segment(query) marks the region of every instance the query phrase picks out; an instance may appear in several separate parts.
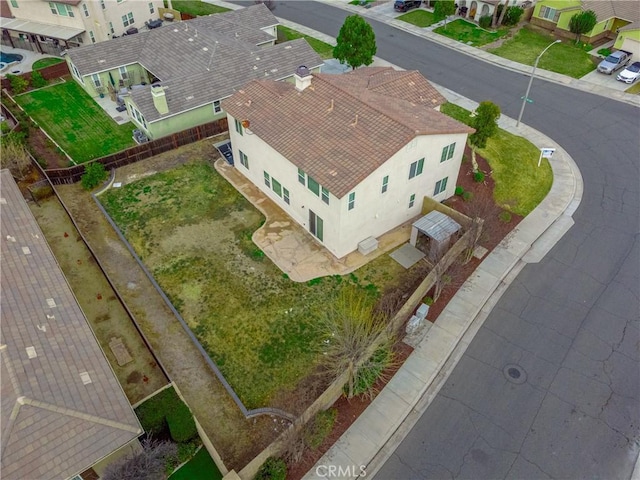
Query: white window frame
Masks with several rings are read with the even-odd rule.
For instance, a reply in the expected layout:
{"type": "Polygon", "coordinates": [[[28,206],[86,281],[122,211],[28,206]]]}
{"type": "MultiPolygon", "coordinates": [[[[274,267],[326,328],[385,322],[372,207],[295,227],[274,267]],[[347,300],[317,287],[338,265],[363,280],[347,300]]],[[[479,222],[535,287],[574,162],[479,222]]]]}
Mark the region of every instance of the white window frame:
{"type": "Polygon", "coordinates": [[[355,205],[355,198],[356,196],[355,192],[351,192],[349,195],[348,200],[348,209],[349,211],[354,209],[355,205]]]}
{"type": "Polygon", "coordinates": [[[96,88],[102,87],[101,79],[100,79],[99,75],[95,74],[92,74],[91,77],[93,85],[96,88]]]}
{"type": "Polygon", "coordinates": [[[388,188],[389,176],[387,175],[383,177],[382,184],[381,193],[383,194],[387,192],[388,190],[388,188]]]}
{"type": "Polygon", "coordinates": [[[119,68],[119,74],[122,80],[126,80],[129,79],[129,73],[127,70],[126,66],[122,66],[120,67],[119,68]]]}
{"type": "Polygon", "coordinates": [[[285,203],[289,205],[290,203],[290,193],[288,189],[283,186],[282,188],[283,190],[283,199],[285,203]]]}
{"type": "Polygon", "coordinates": [[[217,114],[222,112],[221,104],[221,100],[217,100],[213,102],[213,110],[214,114],[217,114]]]}
{"type": "Polygon", "coordinates": [[[239,119],[234,119],[235,123],[235,128],[236,132],[243,136],[243,129],[242,124],[239,119]]]}
{"type": "Polygon", "coordinates": [[[115,34],[115,32],[114,27],[112,22],[109,22],[109,30],[111,34],[111,35],[115,34]]]}
{"type": "Polygon", "coordinates": [[[240,163],[247,169],[249,169],[249,163],[247,155],[245,154],[240,150],[239,149],[240,163]]]}
{"type": "Polygon", "coordinates": [[[10,0],[11,6],[14,8],[19,8],[19,6],[17,0],[10,0]]]}
{"type": "Polygon", "coordinates": [[[149,2],[148,5],[149,6],[150,14],[154,14],[155,12],[155,7],[153,3],[154,2],[149,2]]]}
{"type": "Polygon", "coordinates": [[[90,17],[90,15],[87,4],[85,3],[83,3],[82,6],[85,17],[90,17]]]}
{"type": "Polygon", "coordinates": [[[123,15],[122,14],[122,19],[124,27],[131,26],[135,21],[133,14],[133,12],[128,12],[127,14],[123,15]]]}
{"type": "Polygon", "coordinates": [[[423,172],[424,166],[424,162],[425,158],[424,157],[414,162],[410,165],[409,179],[412,179],[422,174],[423,172]]]}
{"type": "Polygon", "coordinates": [[[325,187],[321,186],[321,196],[322,200],[325,204],[329,205],[329,191],[325,187]]]}
{"type": "Polygon", "coordinates": [[[436,182],[434,190],[434,197],[445,191],[447,186],[448,178],[449,177],[444,177],[444,178],[436,182]]]}
{"type": "Polygon", "coordinates": [[[454,154],[455,150],[456,142],[453,143],[444,147],[443,148],[441,155],[441,159],[440,161],[441,163],[452,158],[454,154]]]}
{"type": "Polygon", "coordinates": [[[409,209],[413,207],[415,203],[415,194],[411,194],[410,196],[409,205],[409,209]]]}
{"type": "Polygon", "coordinates": [[[104,10],[106,9],[105,0],[100,0],[100,4],[103,11],[104,10]]]}
{"type": "Polygon", "coordinates": [[[268,172],[264,171],[263,172],[263,176],[264,182],[267,187],[271,189],[271,178],[268,172]]]}
{"type": "Polygon", "coordinates": [[[95,44],[96,42],[95,36],[93,31],[90,30],[89,32],[89,36],[91,40],[91,42],[95,44]]]}

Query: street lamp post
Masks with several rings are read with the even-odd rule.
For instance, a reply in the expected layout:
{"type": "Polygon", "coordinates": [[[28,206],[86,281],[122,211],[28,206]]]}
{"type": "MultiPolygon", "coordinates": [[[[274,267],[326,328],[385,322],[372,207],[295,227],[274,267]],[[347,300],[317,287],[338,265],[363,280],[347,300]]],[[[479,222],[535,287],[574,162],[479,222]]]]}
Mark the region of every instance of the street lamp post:
{"type": "Polygon", "coordinates": [[[556,40],[546,47],[537,57],[534,63],[527,89],[525,94],[517,121],[516,127],[519,127],[527,101],[529,100],[528,98],[538,63],[540,59],[546,51],[554,45],[561,42],[561,40],[556,40]]]}

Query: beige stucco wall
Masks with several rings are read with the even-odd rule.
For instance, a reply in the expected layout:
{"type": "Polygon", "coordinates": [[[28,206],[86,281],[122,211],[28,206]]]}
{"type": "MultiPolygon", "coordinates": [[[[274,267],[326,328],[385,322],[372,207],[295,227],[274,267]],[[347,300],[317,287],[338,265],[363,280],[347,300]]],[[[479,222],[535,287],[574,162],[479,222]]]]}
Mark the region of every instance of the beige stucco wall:
{"type": "Polygon", "coordinates": [[[309,230],[309,209],[323,219],[324,237],[321,243],[339,259],[357,249],[359,242],[371,236],[377,237],[421,213],[423,195],[432,196],[437,181],[448,177],[446,190],[435,197],[439,202],[453,195],[467,134],[419,136],[395,154],[355,188],[355,209],[348,210],[348,194],[338,199],[330,192],[329,206],[298,180],[298,170],[296,166],[277,152],[256,135],[246,130],[242,136],[236,132],[233,117],[228,116],[230,136],[236,168],[286,211],[300,225],[309,230]],[[264,170],[290,192],[290,206],[264,184],[264,170]],[[423,173],[412,179],[408,178],[411,163],[425,157],[423,173]],[[442,148],[455,142],[456,146],[453,158],[440,163],[442,148]],[[240,162],[240,150],[247,155],[249,163],[248,171],[240,162]],[[383,177],[389,175],[388,191],[381,194],[383,177]],[[415,194],[415,204],[409,208],[410,194],[415,194]]]}

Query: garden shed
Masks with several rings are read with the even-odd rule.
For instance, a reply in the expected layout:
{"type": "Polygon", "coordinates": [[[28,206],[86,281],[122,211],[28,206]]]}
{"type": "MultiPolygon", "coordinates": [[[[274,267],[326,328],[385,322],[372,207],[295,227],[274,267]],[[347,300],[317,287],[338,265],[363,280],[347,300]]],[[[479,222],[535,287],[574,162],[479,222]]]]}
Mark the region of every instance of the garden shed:
{"type": "Polygon", "coordinates": [[[428,253],[430,257],[438,256],[448,245],[451,237],[461,229],[461,225],[444,213],[434,210],[424,216],[413,223],[410,239],[410,244],[416,246],[420,232],[430,238],[429,246],[430,245],[428,253]]]}

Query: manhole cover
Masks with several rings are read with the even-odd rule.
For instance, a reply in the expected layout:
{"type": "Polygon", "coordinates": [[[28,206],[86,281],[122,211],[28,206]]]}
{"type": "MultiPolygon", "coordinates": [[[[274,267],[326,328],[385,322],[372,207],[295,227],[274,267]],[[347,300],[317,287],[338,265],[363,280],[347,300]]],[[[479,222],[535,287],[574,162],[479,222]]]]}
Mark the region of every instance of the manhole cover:
{"type": "Polygon", "coordinates": [[[526,383],[527,375],[523,368],[518,365],[512,364],[504,366],[503,373],[507,380],[513,383],[518,384],[526,383]]]}

